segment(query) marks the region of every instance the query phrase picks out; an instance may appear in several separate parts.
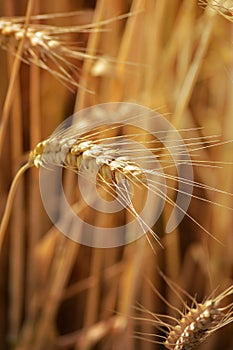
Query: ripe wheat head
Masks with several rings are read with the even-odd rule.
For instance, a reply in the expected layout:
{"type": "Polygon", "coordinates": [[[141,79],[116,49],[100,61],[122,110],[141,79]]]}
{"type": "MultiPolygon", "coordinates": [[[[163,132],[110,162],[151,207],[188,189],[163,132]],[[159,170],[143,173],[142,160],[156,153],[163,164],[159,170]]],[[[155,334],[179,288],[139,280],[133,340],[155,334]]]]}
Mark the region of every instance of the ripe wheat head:
{"type": "Polygon", "coordinates": [[[159,291],[150,283],[153,290],[160,299],[176,316],[168,314],[157,314],[145,309],[143,306],[139,305],[138,310],[144,314],[150,316],[150,318],[144,317],[138,317],[137,320],[144,322],[151,322],[155,330],[154,334],[148,334],[140,332],[136,332],[136,336],[140,339],[146,340],[158,344],[163,344],[168,350],[190,350],[195,349],[212,334],[233,321],[233,302],[226,299],[229,298],[232,300],[233,290],[233,284],[215,296],[216,293],[202,301],[201,303],[170,280],[160,272],[163,279],[180,301],[184,311],[182,311],[167,301],[165,297],[161,295],[159,291]],[[157,334],[159,330],[161,334],[157,334]]]}
{"type": "MultiPolygon", "coordinates": [[[[47,71],[68,87],[80,87],[77,77],[77,65],[71,62],[73,58],[80,61],[89,60],[96,62],[101,58],[101,55],[95,55],[85,52],[85,48],[78,48],[71,40],[70,36],[76,34],[105,31],[108,24],[131,16],[131,12],[95,23],[91,23],[83,25],[65,26],[61,27],[43,24],[35,24],[31,23],[27,29],[24,28],[24,17],[0,18],[0,47],[16,56],[17,50],[21,41],[24,37],[23,53],[21,59],[24,63],[35,65],[47,71]]],[[[79,14],[79,12],[72,12],[67,14],[40,15],[31,17],[32,20],[49,19],[68,16],[74,16],[79,14]]],[[[111,63],[115,62],[114,58],[108,58],[107,61],[111,63]]]]}
{"type": "MultiPolygon", "coordinates": [[[[233,209],[213,200],[192,194],[191,188],[204,189],[212,193],[219,193],[228,196],[232,196],[232,194],[197,181],[193,180],[174,172],[177,168],[185,166],[200,167],[219,167],[222,163],[217,161],[213,162],[198,159],[199,151],[218,146],[223,146],[231,141],[219,141],[216,136],[208,136],[200,138],[199,136],[190,137],[190,133],[194,129],[180,130],[186,147],[181,149],[181,140],[172,135],[177,131],[173,129],[168,141],[166,131],[155,131],[149,132],[135,126],[135,122],[139,125],[143,116],[134,112],[130,117],[125,117],[120,121],[109,125],[105,112],[101,117],[103,122],[101,126],[96,121],[101,109],[97,106],[91,108],[95,116],[94,120],[90,119],[80,118],[67,127],[66,122],[46,140],[41,142],[30,152],[27,164],[21,169],[14,182],[10,193],[6,212],[8,213],[3,220],[0,231],[2,240],[8,220],[11,203],[19,177],[25,170],[33,166],[37,167],[48,168],[52,165],[69,169],[83,178],[88,178],[89,183],[92,183],[105,192],[114,196],[120,205],[125,208],[132,217],[136,219],[142,234],[150,233],[160,245],[160,239],[151,226],[145,221],[140,213],[141,206],[137,211],[134,200],[134,193],[140,189],[153,195],[154,203],[163,201],[191,219],[198,227],[211,236],[213,235],[185,210],[180,203],[174,201],[174,196],[181,195],[189,200],[193,197],[201,201],[231,210],[233,209]],[[184,155],[187,149],[191,157],[190,159],[184,155]],[[172,194],[167,194],[167,190],[172,191],[172,194]],[[179,187],[179,183],[184,187],[179,187]],[[134,126],[130,125],[133,121],[134,126]]],[[[157,121],[158,114],[151,114],[150,122],[157,121]]],[[[130,113],[132,104],[124,104],[130,113]]]]}

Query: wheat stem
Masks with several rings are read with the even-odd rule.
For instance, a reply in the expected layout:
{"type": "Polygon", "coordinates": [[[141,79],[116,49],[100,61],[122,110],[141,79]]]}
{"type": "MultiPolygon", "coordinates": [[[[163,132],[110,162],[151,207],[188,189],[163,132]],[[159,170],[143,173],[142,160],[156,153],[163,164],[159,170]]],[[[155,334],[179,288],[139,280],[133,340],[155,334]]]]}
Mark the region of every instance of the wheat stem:
{"type": "Polygon", "coordinates": [[[26,36],[27,29],[28,29],[31,11],[32,10],[33,0],[29,0],[27,6],[25,23],[23,36],[18,48],[17,52],[12,69],[9,85],[7,92],[6,98],[4,104],[2,115],[2,118],[0,126],[0,154],[1,156],[2,148],[6,131],[7,124],[9,116],[11,105],[12,100],[14,95],[14,89],[15,83],[18,73],[20,66],[21,61],[20,58],[22,54],[24,48],[24,44],[26,36]]]}
{"type": "Polygon", "coordinates": [[[1,223],[0,228],[0,253],[2,247],[6,230],[9,220],[13,203],[14,198],[17,188],[20,178],[21,180],[21,175],[28,169],[32,166],[30,163],[27,163],[21,167],[14,178],[9,192],[5,209],[1,223]]]}

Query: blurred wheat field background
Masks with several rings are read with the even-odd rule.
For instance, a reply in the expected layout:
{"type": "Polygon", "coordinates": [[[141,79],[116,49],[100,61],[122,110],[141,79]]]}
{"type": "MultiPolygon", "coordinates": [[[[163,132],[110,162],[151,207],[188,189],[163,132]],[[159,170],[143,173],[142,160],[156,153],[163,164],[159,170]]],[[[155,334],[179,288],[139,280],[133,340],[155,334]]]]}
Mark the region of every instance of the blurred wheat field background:
{"type": "MultiPolygon", "coordinates": [[[[52,225],[43,207],[40,195],[38,169],[32,168],[22,176],[15,198],[0,258],[0,348],[22,350],[64,349],[69,350],[104,349],[164,349],[159,338],[165,327],[156,327],[153,314],[177,317],[169,305],[185,310],[178,295],[186,301],[188,295],[182,294],[181,289],[200,302],[208,298],[220,285],[220,292],[232,285],[233,271],[232,201],[233,125],[232,121],[233,111],[232,86],[233,82],[233,46],[232,33],[233,1],[163,0],[114,0],[45,2],[37,0],[20,2],[10,0],[0,4],[0,68],[1,80],[0,103],[1,113],[0,212],[2,218],[11,182],[18,169],[27,161],[28,153],[41,141],[47,138],[64,119],[83,108],[106,102],[134,102],[158,111],[178,129],[188,129],[184,136],[190,145],[195,138],[199,142],[193,168],[196,182],[204,185],[194,187],[193,197],[186,216],[178,227],[171,234],[165,234],[165,227],[172,208],[167,206],[153,228],[160,238],[163,249],[150,237],[145,236],[128,245],[108,249],[88,247],[69,240],[52,225]],[[42,32],[42,24],[47,26],[49,46],[41,54],[36,41],[16,39],[18,33],[23,30],[24,20],[12,16],[24,16],[27,10],[26,24],[34,33],[42,32]],[[208,137],[216,134],[218,141],[213,148],[208,137]],[[46,17],[29,18],[37,14],[51,14],[46,17]],[[59,40],[59,52],[52,40],[59,40]],[[160,269],[169,279],[161,278],[160,269]],[[169,280],[175,283],[173,288],[169,288],[169,280]],[[16,30],[10,25],[20,23],[16,30]],[[65,26],[69,27],[68,33],[64,33],[65,26]],[[147,316],[142,317],[140,310],[147,316]]],[[[198,349],[233,349],[233,323],[216,331],[198,349]]],[[[74,204],[78,201],[75,176],[67,170],[63,179],[67,195],[74,204]]],[[[104,217],[96,215],[92,220],[98,226],[104,217]]],[[[232,302],[232,294],[227,300],[229,306],[232,302]]],[[[86,207],[86,216],[91,215],[86,207]]]]}

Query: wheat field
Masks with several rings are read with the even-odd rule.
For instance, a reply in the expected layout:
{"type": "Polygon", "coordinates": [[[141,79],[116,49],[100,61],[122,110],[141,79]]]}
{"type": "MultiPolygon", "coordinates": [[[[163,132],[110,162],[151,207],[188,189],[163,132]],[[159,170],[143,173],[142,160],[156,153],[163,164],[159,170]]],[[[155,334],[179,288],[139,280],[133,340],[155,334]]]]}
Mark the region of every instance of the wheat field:
{"type": "MultiPolygon", "coordinates": [[[[232,232],[233,124],[233,102],[232,95],[233,73],[233,1],[160,0],[70,0],[55,2],[32,0],[22,1],[10,0],[0,3],[0,74],[1,78],[0,105],[0,215],[2,222],[11,185],[17,171],[31,158],[30,164],[20,177],[9,214],[0,237],[0,349],[25,350],[114,350],[191,349],[216,350],[233,348],[233,236],[232,232]],[[66,237],[51,221],[42,201],[39,175],[43,162],[40,157],[41,145],[66,118],[86,108],[101,104],[118,102],[142,105],[153,111],[181,135],[191,159],[193,174],[191,182],[180,178],[176,168],[170,164],[176,160],[182,165],[181,155],[171,139],[175,158],[170,157],[158,133],[144,133],[137,125],[142,125],[146,130],[159,127],[141,114],[137,115],[135,127],[122,125],[129,119],[114,117],[117,128],[110,124],[110,114],[99,129],[94,126],[99,110],[93,109],[94,119],[87,113],[84,119],[69,136],[82,135],[73,144],[64,166],[63,183],[66,195],[72,208],[93,226],[93,244],[85,245],[66,237]],[[99,146],[104,148],[94,159],[103,162],[98,173],[98,191],[110,204],[122,179],[133,180],[132,202],[124,212],[112,215],[91,210],[88,205],[80,201],[81,194],[77,184],[78,162],[92,152],[99,152],[99,146]],[[107,229],[128,223],[136,215],[141,237],[127,244],[105,248],[95,243],[95,228],[107,229]],[[191,200],[183,219],[169,234],[166,229],[169,219],[179,197],[183,195],[179,182],[193,191],[188,196],[191,200]],[[152,203],[145,213],[153,222],[153,226],[147,226],[135,210],[141,211],[149,184],[157,199],[166,202],[160,216],[154,220],[158,204],[152,203]],[[149,153],[136,153],[122,133],[127,133],[141,145],[146,145],[163,175],[146,182],[143,176],[151,174],[149,153]],[[111,161],[105,161],[106,152],[112,156],[111,161]],[[109,147],[115,147],[117,151],[110,153],[109,147]]],[[[62,214],[56,198],[52,198],[55,215],[62,214]]],[[[124,189],[120,188],[121,200],[131,202],[124,189]]],[[[81,237],[86,233],[81,225],[78,233],[81,237]]],[[[67,134],[57,132],[60,139],[67,134]]]]}

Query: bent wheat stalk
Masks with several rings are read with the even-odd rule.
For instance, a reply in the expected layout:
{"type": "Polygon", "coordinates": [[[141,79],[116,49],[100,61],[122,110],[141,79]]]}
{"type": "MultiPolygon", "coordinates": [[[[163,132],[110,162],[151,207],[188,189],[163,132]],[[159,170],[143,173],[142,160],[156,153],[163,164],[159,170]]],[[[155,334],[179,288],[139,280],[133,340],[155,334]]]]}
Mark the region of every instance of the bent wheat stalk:
{"type": "Polygon", "coordinates": [[[0,229],[0,251],[1,253],[2,243],[3,245],[4,236],[8,223],[10,216],[11,211],[16,190],[17,190],[18,184],[24,172],[32,166],[32,164],[26,163],[25,165],[21,167],[15,176],[10,189],[8,196],[6,205],[3,217],[1,222],[0,229]]]}

